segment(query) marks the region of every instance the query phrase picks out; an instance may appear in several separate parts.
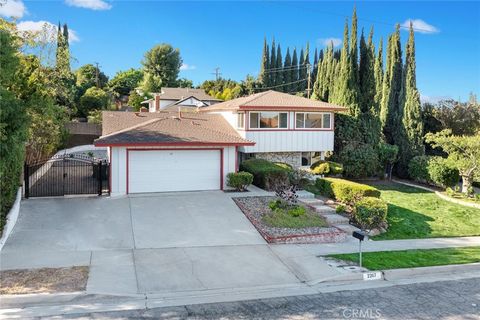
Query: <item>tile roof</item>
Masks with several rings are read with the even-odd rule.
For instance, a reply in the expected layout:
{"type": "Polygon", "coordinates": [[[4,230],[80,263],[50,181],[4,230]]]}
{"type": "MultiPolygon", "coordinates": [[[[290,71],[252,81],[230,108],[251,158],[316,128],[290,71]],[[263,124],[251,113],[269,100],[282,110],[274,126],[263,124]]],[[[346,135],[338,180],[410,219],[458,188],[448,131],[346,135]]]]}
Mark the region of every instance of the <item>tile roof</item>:
{"type": "Polygon", "coordinates": [[[290,109],[314,109],[334,111],[344,111],[346,108],[324,102],[275,91],[269,90],[248,96],[227,101],[202,108],[202,111],[231,110],[254,109],[267,107],[267,108],[290,109]]]}
{"type": "Polygon", "coordinates": [[[221,101],[221,100],[211,96],[206,93],[203,89],[181,88],[173,88],[165,87],[161,89],[160,95],[161,99],[168,100],[182,100],[191,96],[203,101],[221,101]]]}
{"type": "Polygon", "coordinates": [[[162,144],[169,145],[167,144],[206,145],[210,144],[233,145],[253,145],[253,142],[243,139],[228,123],[221,115],[190,112],[183,112],[180,119],[178,112],[167,112],[163,111],[154,113],[143,112],[139,113],[127,112],[104,111],[102,115],[102,136],[98,139],[94,141],[95,145],[109,145],[162,144]]]}

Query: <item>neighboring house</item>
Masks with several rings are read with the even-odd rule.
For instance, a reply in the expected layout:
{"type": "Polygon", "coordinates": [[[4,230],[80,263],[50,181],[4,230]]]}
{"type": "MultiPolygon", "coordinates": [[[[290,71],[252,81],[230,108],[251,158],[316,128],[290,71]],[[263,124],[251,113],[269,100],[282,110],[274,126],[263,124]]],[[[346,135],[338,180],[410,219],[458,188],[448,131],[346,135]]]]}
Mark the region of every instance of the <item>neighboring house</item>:
{"type": "Polygon", "coordinates": [[[116,195],[132,193],[205,190],[217,190],[225,188],[226,174],[238,171],[239,163],[246,158],[255,157],[276,161],[289,163],[296,167],[309,164],[315,156],[322,158],[327,151],[333,151],[334,112],[346,110],[344,108],[325,103],[274,91],[268,91],[202,108],[200,112],[189,112],[169,111],[128,113],[124,112],[104,112],[102,136],[95,141],[95,145],[109,147],[111,195],[116,195]]]}
{"type": "Polygon", "coordinates": [[[260,158],[275,162],[286,162],[294,167],[309,166],[316,160],[323,159],[327,151],[333,151],[334,143],[334,112],[345,111],[345,108],[322,102],[284,93],[269,90],[267,91],[202,108],[201,112],[217,113],[222,115],[236,130],[241,137],[255,142],[255,146],[243,146],[239,148],[241,161],[250,157],[260,158]]]}
{"type": "Polygon", "coordinates": [[[167,88],[162,88],[160,93],[152,93],[153,97],[154,98],[141,102],[147,106],[150,112],[155,112],[161,110],[177,110],[179,107],[183,110],[194,109],[208,106],[223,101],[207,95],[203,89],[181,88],[167,88]]]}

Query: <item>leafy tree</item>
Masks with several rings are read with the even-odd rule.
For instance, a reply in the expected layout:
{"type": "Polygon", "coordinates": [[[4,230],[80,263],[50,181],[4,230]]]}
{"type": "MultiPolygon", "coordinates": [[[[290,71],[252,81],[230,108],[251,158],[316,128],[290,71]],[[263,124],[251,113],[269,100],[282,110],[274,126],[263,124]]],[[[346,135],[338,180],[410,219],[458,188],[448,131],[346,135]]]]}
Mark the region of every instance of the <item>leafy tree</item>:
{"type": "Polygon", "coordinates": [[[59,23],[57,33],[57,39],[56,62],[56,68],[63,73],[64,72],[70,72],[70,58],[69,41],[68,28],[66,24],[63,25],[63,32],[59,23]]]}
{"type": "Polygon", "coordinates": [[[269,53],[269,46],[268,46],[266,38],[264,38],[264,43],[262,53],[262,58],[259,76],[258,79],[262,86],[263,87],[269,87],[270,85],[268,69],[270,68],[269,53]]]}
{"type": "Polygon", "coordinates": [[[109,100],[107,93],[101,89],[94,87],[90,87],[92,88],[87,89],[83,96],[80,99],[79,114],[84,117],[87,117],[90,111],[95,110],[102,110],[107,108],[109,100]]]}
{"type": "Polygon", "coordinates": [[[141,104],[144,101],[150,98],[151,98],[151,96],[147,94],[145,95],[140,95],[136,90],[132,90],[129,95],[128,105],[132,106],[137,111],[139,111],[142,106],[147,107],[149,107],[141,104]]]}
{"type": "Polygon", "coordinates": [[[399,152],[398,146],[389,144],[382,142],[380,142],[377,148],[378,154],[379,162],[383,167],[383,173],[387,175],[389,180],[393,179],[392,178],[392,173],[394,164],[398,161],[398,150],[399,152]]]}
{"type": "Polygon", "coordinates": [[[153,48],[146,52],[142,63],[144,70],[144,77],[143,90],[149,92],[159,92],[162,87],[173,87],[175,86],[182,62],[179,49],[175,49],[169,44],[163,43],[153,47],[153,48]]]}
{"type": "Polygon", "coordinates": [[[448,155],[448,159],[458,169],[462,179],[462,192],[468,194],[472,192],[472,183],[475,177],[480,177],[480,132],[472,136],[456,136],[451,134],[451,130],[447,129],[435,134],[429,132],[426,136],[426,142],[431,143],[433,147],[442,148],[448,155]]]}
{"type": "Polygon", "coordinates": [[[423,142],[423,124],[421,114],[421,110],[420,95],[416,86],[416,72],[414,32],[413,29],[412,24],[410,24],[410,32],[409,39],[407,44],[404,77],[404,82],[401,97],[402,100],[399,115],[402,121],[404,132],[404,138],[401,144],[399,142],[400,152],[400,164],[406,168],[411,158],[417,156],[424,155],[425,152],[423,142]]]}
{"type": "Polygon", "coordinates": [[[424,116],[425,132],[435,132],[444,129],[451,129],[454,135],[472,135],[480,130],[480,105],[474,100],[464,103],[453,100],[445,100],[439,101],[437,105],[430,105],[428,104],[424,105],[424,116]],[[434,127],[432,130],[432,122],[428,127],[428,114],[431,116],[430,121],[433,122],[434,127]]]}
{"type": "Polygon", "coordinates": [[[111,92],[113,92],[115,96],[127,95],[134,89],[138,87],[141,82],[143,78],[143,71],[138,69],[131,68],[125,71],[121,71],[117,72],[115,76],[109,81],[107,86],[111,92]]]}
{"type": "MultiPolygon", "coordinates": [[[[80,67],[76,72],[76,85],[79,89],[79,94],[82,95],[89,88],[97,85],[97,67],[91,64],[87,64],[80,67]]],[[[107,84],[108,78],[102,71],[98,70],[98,82],[99,88],[104,88],[107,84]]]]}
{"type": "Polygon", "coordinates": [[[185,78],[182,78],[177,80],[176,86],[182,88],[193,88],[193,81],[185,78]]]}

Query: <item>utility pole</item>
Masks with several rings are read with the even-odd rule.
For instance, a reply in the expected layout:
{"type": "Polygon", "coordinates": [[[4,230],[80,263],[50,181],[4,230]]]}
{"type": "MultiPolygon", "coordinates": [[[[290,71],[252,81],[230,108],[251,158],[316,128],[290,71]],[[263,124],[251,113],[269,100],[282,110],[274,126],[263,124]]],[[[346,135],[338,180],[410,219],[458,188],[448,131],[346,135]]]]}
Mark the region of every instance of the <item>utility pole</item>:
{"type": "Polygon", "coordinates": [[[310,64],[307,64],[307,91],[306,89],[307,93],[307,98],[310,98],[311,86],[311,73],[310,64]]]}
{"type": "Polygon", "coordinates": [[[96,79],[96,87],[99,88],[100,88],[99,81],[99,63],[97,62],[95,62],[96,66],[95,79],[96,79]]]}
{"type": "Polygon", "coordinates": [[[223,74],[218,71],[220,71],[220,67],[217,67],[213,70],[215,70],[215,72],[210,74],[214,74],[216,78],[216,81],[218,81],[220,77],[221,74],[223,74]]]}

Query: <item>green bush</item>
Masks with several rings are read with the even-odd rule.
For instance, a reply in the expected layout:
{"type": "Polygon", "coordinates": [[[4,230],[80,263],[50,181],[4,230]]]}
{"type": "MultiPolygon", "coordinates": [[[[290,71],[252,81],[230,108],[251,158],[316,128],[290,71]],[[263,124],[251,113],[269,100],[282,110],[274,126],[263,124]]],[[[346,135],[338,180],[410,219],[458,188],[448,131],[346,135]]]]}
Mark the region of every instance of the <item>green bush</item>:
{"type": "Polygon", "coordinates": [[[354,218],[359,225],[364,229],[372,230],[371,229],[380,227],[386,220],[387,213],[388,207],[386,203],[382,200],[374,197],[364,197],[356,202],[355,205],[354,218]]]}
{"type": "Polygon", "coordinates": [[[430,177],[428,171],[428,167],[429,157],[427,156],[416,156],[410,160],[408,167],[408,173],[411,179],[412,179],[419,182],[426,182],[430,181],[430,177]]]}
{"type": "Polygon", "coordinates": [[[343,175],[346,177],[357,178],[374,176],[378,173],[379,163],[377,152],[373,146],[369,144],[364,144],[350,143],[341,150],[338,155],[338,159],[343,165],[343,175]]]}
{"type": "Polygon", "coordinates": [[[285,186],[289,184],[289,174],[290,170],[279,166],[269,161],[261,159],[248,159],[250,160],[243,161],[240,166],[240,170],[248,172],[253,175],[253,184],[257,186],[266,190],[274,190],[281,186],[285,186]]]}
{"type": "Polygon", "coordinates": [[[288,209],[287,212],[290,215],[294,217],[298,217],[306,214],[306,210],[305,207],[298,205],[288,209]]]}
{"type": "Polygon", "coordinates": [[[335,208],[336,213],[344,213],[346,210],[346,206],[342,204],[339,204],[336,208],[336,210],[335,208]]]}
{"type": "Polygon", "coordinates": [[[458,184],[460,178],[458,169],[452,166],[448,160],[442,157],[431,157],[428,161],[428,174],[431,181],[435,184],[444,187],[450,187],[454,186],[458,184]]]}
{"type": "Polygon", "coordinates": [[[371,186],[350,181],[342,179],[334,178],[325,178],[321,179],[317,179],[315,184],[321,194],[327,197],[332,198],[340,202],[348,204],[352,204],[359,199],[366,197],[371,197],[380,198],[380,191],[375,188],[371,186]]]}
{"type": "Polygon", "coordinates": [[[274,162],[274,164],[285,169],[289,170],[289,171],[293,170],[293,168],[290,164],[282,162],[274,162]]]}
{"type": "Polygon", "coordinates": [[[227,178],[227,186],[234,188],[239,191],[244,191],[253,181],[253,175],[250,173],[241,171],[237,173],[228,173],[227,178]]]}
{"type": "Polygon", "coordinates": [[[342,174],[343,170],[343,166],[341,164],[334,162],[330,161],[320,160],[311,165],[310,169],[313,174],[322,175],[320,174],[327,175],[337,175],[342,174]]]}

